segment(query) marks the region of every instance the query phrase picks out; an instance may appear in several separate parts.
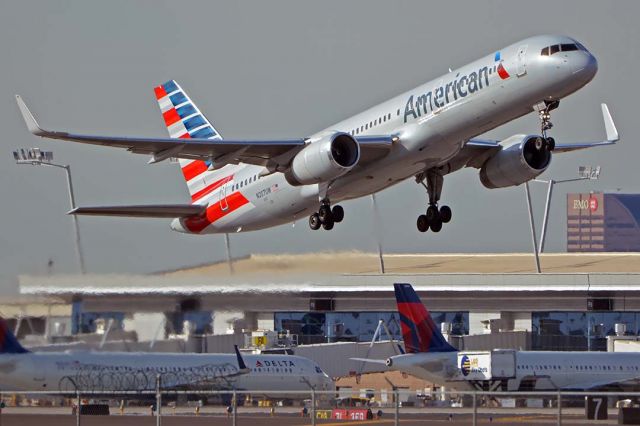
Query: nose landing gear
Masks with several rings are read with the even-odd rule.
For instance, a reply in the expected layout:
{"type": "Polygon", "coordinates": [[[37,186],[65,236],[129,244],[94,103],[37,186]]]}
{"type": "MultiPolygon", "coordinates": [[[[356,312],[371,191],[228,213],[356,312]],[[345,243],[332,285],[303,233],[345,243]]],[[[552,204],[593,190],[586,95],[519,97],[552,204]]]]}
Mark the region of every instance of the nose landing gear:
{"type": "Polygon", "coordinates": [[[551,137],[547,137],[547,131],[553,127],[553,123],[550,121],[551,117],[551,111],[558,108],[559,104],[559,100],[554,101],[545,101],[538,104],[533,107],[538,112],[541,125],[541,135],[546,143],[544,147],[550,151],[553,151],[555,147],[555,140],[551,137]]]}
{"type": "Polygon", "coordinates": [[[418,216],[417,223],[417,227],[420,232],[425,232],[430,229],[434,232],[439,232],[442,228],[443,224],[451,221],[452,217],[452,209],[446,205],[438,207],[438,203],[441,194],[443,183],[443,176],[440,170],[436,168],[433,168],[421,173],[416,176],[416,182],[422,184],[427,190],[429,198],[429,204],[425,214],[418,216]],[[426,179],[426,185],[424,182],[426,179]]]}
{"type": "Polygon", "coordinates": [[[317,213],[313,213],[309,218],[309,225],[312,230],[317,230],[321,227],[326,230],[330,230],[333,229],[335,223],[340,223],[344,218],[344,209],[338,204],[331,209],[329,199],[324,199],[317,213]]]}

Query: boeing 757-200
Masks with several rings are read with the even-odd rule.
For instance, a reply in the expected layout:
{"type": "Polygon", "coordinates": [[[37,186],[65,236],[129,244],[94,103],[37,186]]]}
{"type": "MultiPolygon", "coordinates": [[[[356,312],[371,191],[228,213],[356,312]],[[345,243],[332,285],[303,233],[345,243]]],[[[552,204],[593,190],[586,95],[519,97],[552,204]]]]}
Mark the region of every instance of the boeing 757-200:
{"type": "Polygon", "coordinates": [[[528,38],[503,48],[310,136],[297,139],[261,140],[224,139],[176,81],[172,80],[155,87],[155,94],[170,138],[148,138],[95,136],[45,130],[39,126],[21,98],[17,95],[17,101],[28,128],[36,136],[122,148],[134,153],[150,155],[149,164],[177,157],[191,197],[191,204],[81,207],[70,212],[76,214],[174,218],[170,226],[176,231],[197,234],[222,233],[258,230],[290,222],[308,216],[310,228],[329,230],[344,219],[344,209],[336,203],[372,194],[412,177],[427,188],[428,200],[426,208],[417,218],[417,230],[438,232],[453,218],[449,206],[439,204],[445,175],[465,167],[478,168],[481,182],[486,188],[499,188],[519,185],[537,177],[549,167],[552,154],[611,144],[618,140],[618,134],[606,105],[602,104],[607,140],[585,143],[558,143],[546,133],[551,127],[550,115],[561,99],[577,91],[593,79],[598,69],[596,58],[577,40],[564,36],[544,35],[528,38]],[[538,112],[541,128],[540,134],[517,134],[500,141],[476,138],[482,134],[531,112],[538,112]]]}

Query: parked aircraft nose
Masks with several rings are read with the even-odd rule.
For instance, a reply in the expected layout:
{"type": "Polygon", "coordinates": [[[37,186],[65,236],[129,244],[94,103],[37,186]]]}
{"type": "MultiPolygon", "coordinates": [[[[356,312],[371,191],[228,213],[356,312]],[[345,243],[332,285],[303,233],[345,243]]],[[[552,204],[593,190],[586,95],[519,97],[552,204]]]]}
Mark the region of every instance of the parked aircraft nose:
{"type": "Polygon", "coordinates": [[[322,382],[322,389],[326,391],[335,391],[335,382],[329,377],[325,375],[323,378],[322,382]]]}

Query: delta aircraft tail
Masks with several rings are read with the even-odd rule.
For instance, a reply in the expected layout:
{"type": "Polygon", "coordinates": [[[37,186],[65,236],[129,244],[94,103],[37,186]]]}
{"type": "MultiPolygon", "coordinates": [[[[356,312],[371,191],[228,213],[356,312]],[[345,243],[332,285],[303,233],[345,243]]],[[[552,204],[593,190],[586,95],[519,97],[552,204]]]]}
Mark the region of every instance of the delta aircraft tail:
{"type": "Polygon", "coordinates": [[[405,349],[406,353],[435,352],[453,352],[457,350],[447,342],[434,322],[430,314],[419,298],[417,294],[410,284],[401,284],[395,283],[394,288],[398,311],[401,322],[401,326],[405,349]]]}
{"type": "Polygon", "coordinates": [[[13,333],[9,329],[7,324],[4,319],[0,318],[0,354],[19,354],[28,353],[29,351],[22,347],[13,333]]]}

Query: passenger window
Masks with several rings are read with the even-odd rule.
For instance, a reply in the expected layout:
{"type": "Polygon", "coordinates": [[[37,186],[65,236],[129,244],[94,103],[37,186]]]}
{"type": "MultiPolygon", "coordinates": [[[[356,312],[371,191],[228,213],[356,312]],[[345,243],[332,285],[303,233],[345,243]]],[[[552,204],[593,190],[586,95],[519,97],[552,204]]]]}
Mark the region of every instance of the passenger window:
{"type": "Polygon", "coordinates": [[[560,50],[560,46],[558,45],[552,45],[554,46],[550,46],[550,55],[552,55],[559,52],[560,50]]]}
{"type": "Polygon", "coordinates": [[[549,56],[549,47],[546,47],[542,49],[541,54],[543,56],[549,56]]]}
{"type": "Polygon", "coordinates": [[[561,47],[561,51],[565,52],[568,51],[577,51],[578,49],[578,47],[574,44],[562,44],[561,47]]]}

